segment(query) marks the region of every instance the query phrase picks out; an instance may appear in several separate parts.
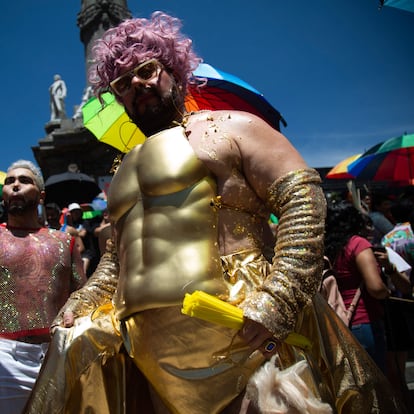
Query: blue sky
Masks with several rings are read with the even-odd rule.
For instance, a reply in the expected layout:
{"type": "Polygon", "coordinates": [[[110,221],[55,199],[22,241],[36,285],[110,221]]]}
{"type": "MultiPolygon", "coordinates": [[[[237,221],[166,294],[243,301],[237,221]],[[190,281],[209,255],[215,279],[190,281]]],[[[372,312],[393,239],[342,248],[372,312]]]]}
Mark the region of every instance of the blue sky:
{"type": "MultiPolygon", "coordinates": [[[[152,11],[163,10],[183,19],[183,31],[193,39],[196,51],[209,63],[246,81],[263,93],[266,99],[282,113],[289,125],[281,130],[299,150],[310,166],[317,167],[330,166],[351,155],[362,152],[378,142],[405,132],[414,133],[414,14],[386,6],[379,12],[377,0],[254,0],[206,0],[200,3],[189,1],[128,0],[128,6],[134,17],[148,17],[152,11]]],[[[72,115],[74,106],[80,103],[85,81],[84,51],[76,24],[76,18],[81,6],[81,0],[40,0],[20,0],[6,3],[0,16],[0,28],[2,59],[0,75],[3,96],[1,116],[2,136],[0,170],[5,170],[9,164],[19,158],[34,159],[31,147],[46,135],[44,127],[50,116],[48,89],[56,72],[65,80],[68,90],[66,104],[68,115],[72,115]]]]}

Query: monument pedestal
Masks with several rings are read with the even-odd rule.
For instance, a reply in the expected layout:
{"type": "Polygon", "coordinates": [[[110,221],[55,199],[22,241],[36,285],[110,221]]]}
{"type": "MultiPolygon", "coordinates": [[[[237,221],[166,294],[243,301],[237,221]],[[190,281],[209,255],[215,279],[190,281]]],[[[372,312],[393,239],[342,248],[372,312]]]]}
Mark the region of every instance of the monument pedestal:
{"type": "Polygon", "coordinates": [[[106,177],[110,175],[110,170],[114,159],[120,152],[109,145],[99,142],[92,133],[83,126],[81,119],[75,119],[67,118],[62,120],[50,121],[45,126],[46,136],[38,141],[38,145],[31,148],[36,160],[43,173],[45,180],[52,175],[67,171],[68,166],[73,163],[77,164],[80,171],[94,177],[98,182],[101,177],[106,177]]]}

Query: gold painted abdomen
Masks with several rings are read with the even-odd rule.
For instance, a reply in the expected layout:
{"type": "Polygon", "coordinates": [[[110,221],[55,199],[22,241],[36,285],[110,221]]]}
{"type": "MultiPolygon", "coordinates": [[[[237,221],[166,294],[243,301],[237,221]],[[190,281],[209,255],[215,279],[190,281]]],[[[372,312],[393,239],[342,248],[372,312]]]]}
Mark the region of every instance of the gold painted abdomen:
{"type": "Polygon", "coordinates": [[[216,195],[216,186],[202,162],[197,159],[181,127],[177,127],[153,136],[147,140],[137,154],[127,157],[114,178],[109,196],[109,208],[127,212],[116,220],[116,227],[121,268],[116,305],[118,317],[122,318],[146,309],[181,304],[185,293],[200,289],[213,294],[225,294],[226,290],[222,277],[222,271],[217,242],[217,213],[210,203],[216,195]],[[123,202],[122,195],[114,191],[117,181],[122,182],[121,188],[125,188],[126,202],[131,199],[131,185],[136,185],[137,202],[121,209],[118,205],[123,202]],[[129,178],[131,174],[135,174],[138,182],[130,181],[127,190],[124,180],[129,178]]]}

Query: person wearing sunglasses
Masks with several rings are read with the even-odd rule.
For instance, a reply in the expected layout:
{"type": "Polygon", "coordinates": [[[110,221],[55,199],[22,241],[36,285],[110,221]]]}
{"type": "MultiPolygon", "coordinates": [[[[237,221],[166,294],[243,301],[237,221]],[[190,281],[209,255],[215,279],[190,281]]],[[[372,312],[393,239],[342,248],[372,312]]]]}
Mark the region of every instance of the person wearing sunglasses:
{"type": "MultiPolygon", "coordinates": [[[[181,34],[181,20],[157,11],[149,18],[130,19],[107,31],[94,47],[95,63],[89,76],[97,96],[111,90],[130,118],[148,138],[125,155],[113,178],[108,195],[108,206],[114,237],[95,272],[81,291],[71,296],[60,315],[74,314],[77,335],[66,341],[64,349],[51,355],[27,412],[79,412],[80,407],[92,407],[99,413],[118,413],[122,394],[138,399],[138,406],[147,413],[200,413],[239,412],[247,382],[252,374],[278,351],[279,346],[295,328],[300,314],[318,289],[322,274],[325,203],[319,174],[308,166],[286,137],[253,114],[234,110],[186,112],[184,104],[189,83],[196,82],[202,87],[203,80],[194,78],[193,72],[202,60],[194,52],[191,39],[181,34]],[[239,331],[181,314],[184,295],[200,290],[242,308],[245,323],[239,331]],[[99,378],[107,377],[114,365],[108,364],[122,349],[125,353],[126,377],[114,371],[110,379],[118,378],[117,393],[99,378]],[[271,212],[279,218],[273,260],[264,257],[265,239],[271,232],[268,221],[271,212]],[[73,387],[56,398],[60,383],[57,379],[50,390],[50,377],[70,378],[73,387]],[[136,387],[128,393],[129,385],[139,378],[150,385],[136,387]],[[64,366],[67,371],[56,375],[55,368],[64,366]],[[127,364],[134,362],[134,369],[127,364]]],[[[56,349],[65,334],[61,315],[54,323],[56,349]]]]}

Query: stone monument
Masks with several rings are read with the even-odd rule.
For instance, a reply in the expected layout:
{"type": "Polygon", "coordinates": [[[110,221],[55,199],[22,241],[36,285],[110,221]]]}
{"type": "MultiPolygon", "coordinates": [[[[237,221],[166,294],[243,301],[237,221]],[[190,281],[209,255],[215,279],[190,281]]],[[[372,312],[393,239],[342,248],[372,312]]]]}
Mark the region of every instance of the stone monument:
{"type": "Polygon", "coordinates": [[[65,100],[67,93],[66,83],[62,80],[60,75],[56,74],[54,77],[54,81],[49,89],[50,99],[50,104],[51,116],[50,121],[55,121],[60,120],[66,118],[65,104],[65,100]]]}
{"type": "MultiPolygon", "coordinates": [[[[46,136],[38,141],[38,145],[32,147],[33,154],[46,180],[51,175],[66,171],[68,165],[75,163],[79,166],[80,171],[94,177],[97,182],[110,180],[110,171],[113,161],[120,152],[109,145],[99,142],[90,131],[85,128],[83,124],[81,108],[91,95],[91,89],[86,75],[83,96],[79,97],[79,105],[73,115],[67,114],[65,109],[66,85],[59,75],[55,75],[54,82],[49,88],[50,95],[51,115],[50,119],[45,125],[46,136]]],[[[80,30],[80,38],[84,45],[86,73],[88,72],[91,61],[91,51],[94,41],[98,38],[109,28],[115,26],[132,15],[128,9],[126,0],[82,0],[81,9],[77,17],[77,24],[80,30]]]]}

